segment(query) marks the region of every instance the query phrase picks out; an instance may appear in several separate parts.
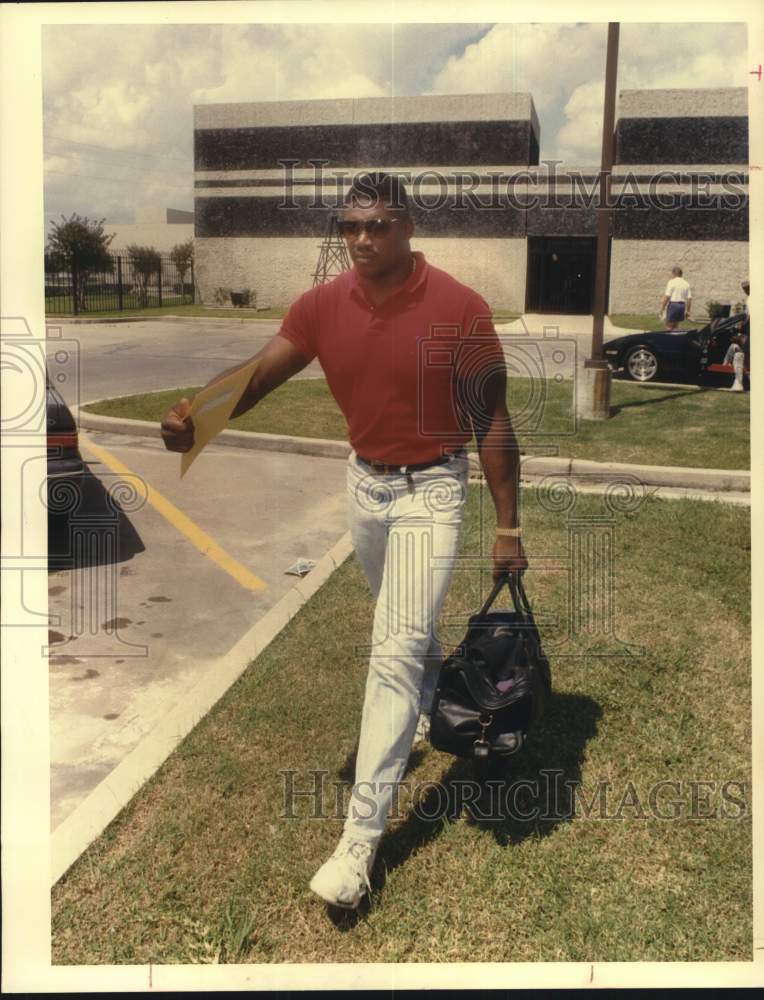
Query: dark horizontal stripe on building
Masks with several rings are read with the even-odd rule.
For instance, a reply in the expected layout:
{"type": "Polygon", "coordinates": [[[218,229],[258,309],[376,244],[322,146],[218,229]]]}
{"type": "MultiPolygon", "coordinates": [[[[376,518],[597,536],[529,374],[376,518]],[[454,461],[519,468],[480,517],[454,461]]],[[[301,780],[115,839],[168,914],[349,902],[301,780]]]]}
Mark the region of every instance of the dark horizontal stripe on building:
{"type": "MultiPolygon", "coordinates": [[[[293,198],[299,207],[285,209],[280,198],[195,198],[195,237],[325,236],[331,216],[337,209],[312,207],[310,199],[293,198]]],[[[512,237],[525,235],[525,210],[503,207],[481,211],[440,209],[429,211],[412,207],[412,216],[418,233],[423,236],[483,237],[488,236],[512,237]]]]}
{"type": "MultiPolygon", "coordinates": [[[[690,199],[685,199],[685,203],[671,210],[662,210],[656,207],[634,208],[625,203],[622,207],[613,209],[610,216],[610,232],[615,238],[650,240],[715,240],[744,241],[748,239],[748,204],[745,198],[739,208],[698,207],[697,200],[691,208],[690,199]]],[[[591,208],[552,208],[539,206],[525,211],[527,236],[595,236],[597,231],[597,205],[591,208]]]]}
{"type": "Polygon", "coordinates": [[[746,116],[701,116],[685,117],[623,118],[616,125],[616,163],[620,165],[653,163],[658,164],[719,164],[730,163],[743,164],[748,162],[748,120],[746,116]]]}
{"type": "MultiPolygon", "coordinates": [[[[538,207],[531,209],[507,206],[484,209],[457,209],[447,205],[427,211],[414,205],[412,213],[418,234],[422,236],[461,238],[475,237],[512,238],[530,235],[593,235],[596,231],[596,207],[538,207]]],[[[294,208],[285,208],[282,199],[261,197],[196,197],[195,202],[195,236],[200,237],[322,237],[327,233],[330,217],[337,207],[318,208],[310,199],[294,196],[294,208]]],[[[686,198],[675,209],[665,210],[655,207],[628,207],[628,201],[611,213],[613,236],[628,239],[649,239],[746,240],[748,236],[748,198],[741,198],[739,208],[700,207],[686,198]]]]}
{"type": "MultiPolygon", "coordinates": [[[[193,183],[196,189],[273,187],[291,189],[297,186],[310,186],[319,187],[328,192],[335,190],[337,186],[337,180],[330,176],[325,176],[316,182],[313,178],[291,178],[283,175],[279,177],[243,179],[197,180],[193,183]]],[[[506,186],[508,180],[507,176],[474,176],[468,180],[464,174],[461,183],[465,191],[473,184],[496,184],[506,186]]],[[[441,187],[442,179],[431,176],[407,183],[408,187],[417,186],[432,188],[441,187]]],[[[451,185],[456,183],[455,175],[442,171],[442,177],[451,185]]],[[[343,179],[348,187],[354,176],[350,174],[343,179]]],[[[583,178],[585,183],[596,183],[597,178],[583,178]]],[[[550,179],[550,184],[555,184],[554,179],[550,179]]],[[[557,185],[564,182],[557,180],[557,185]]],[[[357,171],[358,175],[364,171],[357,171]]],[[[546,178],[543,183],[547,183],[546,178]]]]}
{"type": "Polygon", "coordinates": [[[663,240],[734,241],[747,241],[749,237],[748,202],[746,198],[744,205],[736,210],[720,208],[694,208],[682,206],[673,211],[625,209],[612,214],[614,237],[624,239],[663,240]]]}
{"type": "MultiPolygon", "coordinates": [[[[663,172],[657,170],[655,174],[642,174],[616,175],[612,177],[612,186],[620,186],[625,183],[643,185],[657,184],[661,185],[690,184],[695,180],[703,184],[717,184],[748,185],[750,175],[741,173],[713,173],[699,172],[695,173],[663,172]]],[[[329,193],[337,188],[337,180],[330,176],[324,176],[317,181],[312,178],[294,178],[282,175],[269,178],[203,179],[193,182],[196,190],[272,187],[290,190],[297,186],[308,186],[319,187],[329,193]]],[[[505,189],[512,175],[475,175],[468,180],[462,175],[460,183],[465,193],[472,184],[490,186],[494,184],[505,189]]],[[[532,187],[555,187],[571,185],[571,178],[567,176],[543,176],[526,182],[532,187]]],[[[585,185],[589,189],[593,189],[600,179],[594,175],[583,175],[576,178],[576,183],[585,185]]],[[[415,183],[422,188],[439,188],[442,181],[435,177],[425,177],[415,183]]],[[[457,184],[457,173],[442,172],[442,176],[452,187],[457,184]]],[[[514,182],[518,188],[525,183],[524,179],[514,182]]],[[[345,179],[349,185],[352,174],[345,179]]]]}
{"type": "Polygon", "coordinates": [[[327,168],[339,166],[358,167],[373,163],[381,167],[407,164],[433,167],[499,163],[510,165],[538,164],[538,142],[529,120],[490,121],[391,123],[345,125],[283,126],[194,130],[195,170],[275,169],[281,160],[297,160],[307,165],[309,160],[327,160],[327,168]]]}

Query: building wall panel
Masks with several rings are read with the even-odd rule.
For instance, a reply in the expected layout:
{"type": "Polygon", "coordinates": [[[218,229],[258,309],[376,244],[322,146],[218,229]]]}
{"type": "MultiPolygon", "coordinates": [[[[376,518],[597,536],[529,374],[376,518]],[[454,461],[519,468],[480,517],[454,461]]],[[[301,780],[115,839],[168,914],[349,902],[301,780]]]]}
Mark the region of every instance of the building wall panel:
{"type": "Polygon", "coordinates": [[[705,313],[708,300],[734,304],[745,299],[740,286],[741,281],[748,276],[748,244],[740,241],[701,242],[682,240],[623,240],[613,239],[611,251],[610,313],[657,313],[673,266],[677,263],[683,270],[683,275],[692,287],[693,311],[697,317],[705,313]]]}

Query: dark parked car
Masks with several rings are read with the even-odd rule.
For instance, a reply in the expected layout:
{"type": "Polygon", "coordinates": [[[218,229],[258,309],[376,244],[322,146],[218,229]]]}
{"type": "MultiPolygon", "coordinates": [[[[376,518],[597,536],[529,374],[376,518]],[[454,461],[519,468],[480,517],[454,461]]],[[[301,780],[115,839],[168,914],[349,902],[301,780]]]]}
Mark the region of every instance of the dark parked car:
{"type": "Polygon", "coordinates": [[[723,364],[732,336],[741,332],[746,335],[745,352],[746,357],[745,370],[748,374],[749,354],[747,341],[748,319],[747,314],[737,314],[725,319],[716,319],[700,329],[636,333],[609,340],[604,345],[604,354],[612,370],[622,370],[628,379],[641,382],[659,381],[667,378],[696,381],[702,380],[708,373],[733,373],[732,366],[723,364]]]}
{"type": "Polygon", "coordinates": [[[78,430],[72,414],[63,398],[50,382],[46,380],[47,461],[48,505],[52,513],[64,507],[63,495],[56,501],[56,485],[62,482],[71,483],[78,489],[83,478],[85,468],[78,444],[78,430]]]}

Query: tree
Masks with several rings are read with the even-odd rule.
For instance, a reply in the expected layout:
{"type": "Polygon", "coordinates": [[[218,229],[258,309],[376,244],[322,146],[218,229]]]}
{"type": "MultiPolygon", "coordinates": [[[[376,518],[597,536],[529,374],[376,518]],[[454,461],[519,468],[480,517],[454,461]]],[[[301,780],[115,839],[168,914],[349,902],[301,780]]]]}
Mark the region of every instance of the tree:
{"type": "Polygon", "coordinates": [[[86,310],[86,284],[90,274],[106,272],[113,273],[114,263],[107,249],[115,234],[105,234],[103,227],[104,219],[92,222],[86,217],[80,217],[76,212],[68,219],[62,215],[62,223],[52,222],[45,253],[46,270],[71,270],[75,287],[75,293],[79,310],[86,310]]]}
{"type": "Polygon", "coordinates": [[[161,257],[159,253],[154,247],[131,244],[126,249],[127,254],[133,266],[135,283],[138,287],[140,305],[144,308],[148,303],[148,285],[152,276],[161,272],[161,257]]]}
{"type": "Polygon", "coordinates": [[[193,237],[184,242],[174,245],[171,250],[169,255],[176,267],[180,278],[181,288],[181,295],[184,291],[185,281],[185,275],[191,267],[194,261],[194,242],[193,237]]]}

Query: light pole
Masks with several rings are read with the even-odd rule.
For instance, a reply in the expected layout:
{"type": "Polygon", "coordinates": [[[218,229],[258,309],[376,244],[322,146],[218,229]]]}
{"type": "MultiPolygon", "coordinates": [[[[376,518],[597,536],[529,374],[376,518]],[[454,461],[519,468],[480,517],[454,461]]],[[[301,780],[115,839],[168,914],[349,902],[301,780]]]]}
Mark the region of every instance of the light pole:
{"type": "Polygon", "coordinates": [[[610,417],[611,373],[603,352],[603,336],[607,294],[610,226],[610,186],[613,157],[619,29],[619,22],[609,22],[608,27],[599,201],[597,212],[597,231],[594,303],[591,355],[579,370],[578,391],[578,415],[585,419],[604,420],[610,417]]]}

